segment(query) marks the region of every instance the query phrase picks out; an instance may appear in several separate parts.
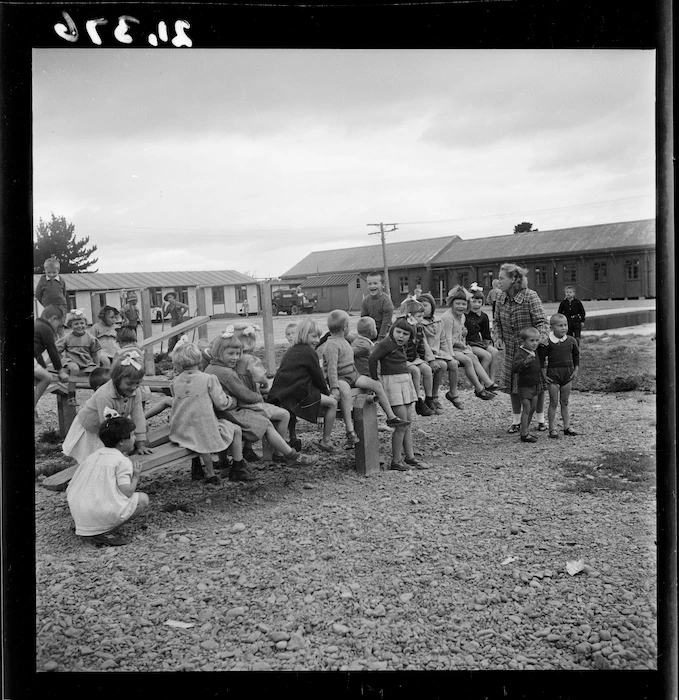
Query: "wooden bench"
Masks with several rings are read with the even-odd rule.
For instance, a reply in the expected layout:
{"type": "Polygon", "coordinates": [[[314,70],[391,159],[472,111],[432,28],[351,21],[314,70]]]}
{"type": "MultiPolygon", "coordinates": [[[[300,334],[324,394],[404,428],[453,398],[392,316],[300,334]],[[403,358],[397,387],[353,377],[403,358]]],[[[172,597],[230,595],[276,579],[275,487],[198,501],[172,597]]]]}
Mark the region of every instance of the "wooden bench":
{"type": "MultiPolygon", "coordinates": [[[[148,446],[153,449],[153,453],[148,455],[140,455],[134,454],[130,455],[131,460],[142,462],[142,474],[149,474],[170,467],[175,466],[193,457],[196,453],[171,442],[169,438],[169,425],[152,431],[147,434],[148,446]]],[[[41,485],[48,490],[59,491],[65,490],[78,466],[77,464],[45,478],[41,485]]]]}

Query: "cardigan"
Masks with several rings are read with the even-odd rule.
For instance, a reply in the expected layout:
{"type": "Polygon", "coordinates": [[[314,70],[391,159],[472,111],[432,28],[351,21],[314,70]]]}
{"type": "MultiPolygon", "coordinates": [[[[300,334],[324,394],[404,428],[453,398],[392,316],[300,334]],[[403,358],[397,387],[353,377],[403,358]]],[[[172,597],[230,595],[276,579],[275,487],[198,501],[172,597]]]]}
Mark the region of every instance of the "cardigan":
{"type": "Polygon", "coordinates": [[[530,357],[527,350],[521,347],[517,351],[513,360],[512,369],[513,373],[518,374],[518,386],[532,386],[539,385],[542,379],[541,372],[541,361],[537,351],[531,361],[527,366],[524,363],[527,357],[530,357]]]}
{"type": "Polygon", "coordinates": [[[65,308],[67,305],[67,295],[66,286],[64,280],[58,276],[52,279],[48,279],[46,275],[42,275],[39,280],[35,292],[35,297],[40,304],[44,307],[52,305],[65,308]]]}
{"type": "Polygon", "coordinates": [[[315,351],[307,344],[299,343],[291,346],[284,355],[275,376],[267,398],[269,402],[283,406],[295,404],[305,399],[310,393],[314,394],[318,392],[320,401],[320,394],[329,395],[329,390],[315,351]]]}
{"type": "Polygon", "coordinates": [[[374,347],[374,344],[372,340],[364,336],[358,336],[351,342],[354,358],[354,365],[359,374],[366,376],[370,376],[368,361],[374,347]]]}
{"type": "Polygon", "coordinates": [[[393,303],[391,299],[386,293],[382,292],[379,296],[375,298],[369,295],[362,300],[361,307],[361,316],[371,316],[375,321],[378,334],[376,339],[380,342],[387,334],[390,327],[394,309],[393,303]]]}
{"type": "Polygon", "coordinates": [[[368,362],[371,378],[378,380],[377,368],[379,363],[382,375],[408,374],[408,368],[404,346],[399,346],[389,335],[377,344],[369,358],[368,362]]]}
{"type": "Polygon", "coordinates": [[[325,363],[325,367],[328,378],[328,384],[331,389],[335,388],[339,388],[339,380],[355,371],[354,358],[353,352],[349,343],[345,338],[339,338],[331,335],[327,340],[323,347],[323,351],[322,355],[325,363]]]}

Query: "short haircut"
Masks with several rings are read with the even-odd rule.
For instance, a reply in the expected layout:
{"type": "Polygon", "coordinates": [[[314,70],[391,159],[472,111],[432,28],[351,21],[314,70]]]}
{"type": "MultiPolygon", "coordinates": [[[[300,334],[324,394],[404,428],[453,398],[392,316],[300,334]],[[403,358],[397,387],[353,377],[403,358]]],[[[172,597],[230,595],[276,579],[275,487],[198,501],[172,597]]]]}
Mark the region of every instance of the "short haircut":
{"type": "Polygon", "coordinates": [[[433,296],[429,293],[423,293],[418,296],[418,301],[422,304],[425,300],[429,303],[431,310],[431,314],[426,318],[433,318],[436,307],[436,302],[433,296]]]}
{"type": "Polygon", "coordinates": [[[97,367],[90,373],[89,378],[89,384],[91,389],[95,390],[104,384],[107,383],[110,378],[110,368],[97,367]]]}
{"type": "Polygon", "coordinates": [[[519,333],[519,337],[523,340],[526,340],[532,337],[540,336],[540,332],[535,327],[529,326],[521,329],[519,333]]]}
{"type": "Polygon", "coordinates": [[[449,296],[447,301],[448,305],[452,307],[454,301],[458,300],[462,300],[468,303],[470,296],[463,287],[459,286],[453,291],[453,293],[449,296]]]}
{"type": "Polygon", "coordinates": [[[479,299],[484,300],[484,296],[483,291],[479,290],[475,290],[472,294],[472,299],[479,299]]]}
{"type": "Polygon", "coordinates": [[[567,318],[564,314],[558,313],[554,313],[550,318],[549,322],[551,327],[552,326],[554,325],[558,322],[562,323],[565,322],[567,323],[567,318]]]}
{"type": "Polygon", "coordinates": [[[293,344],[307,344],[310,335],[314,333],[318,333],[320,337],[320,328],[316,322],[311,319],[304,319],[298,323],[293,340],[293,344]]]}
{"type": "Polygon", "coordinates": [[[60,263],[59,261],[56,257],[52,256],[45,260],[43,264],[43,268],[52,267],[60,268],[60,263]]]}
{"type": "Polygon", "coordinates": [[[172,354],[172,363],[183,368],[195,366],[199,365],[202,359],[202,353],[199,347],[192,343],[183,343],[175,348],[172,354]]]}
{"type": "Polygon", "coordinates": [[[514,280],[514,282],[520,282],[520,288],[523,289],[527,288],[528,280],[527,278],[528,270],[514,263],[504,263],[500,268],[500,272],[504,271],[506,275],[514,280]]]}
{"type": "Polygon", "coordinates": [[[124,417],[112,417],[104,420],[99,429],[99,436],[105,447],[112,448],[116,447],[120,441],[129,438],[135,430],[136,426],[134,422],[128,418],[124,417]]]}
{"type": "Polygon", "coordinates": [[[117,330],[116,338],[119,344],[128,343],[136,343],[138,338],[134,329],[128,326],[124,326],[117,330]]]}
{"type": "Polygon", "coordinates": [[[234,334],[241,342],[244,352],[251,352],[255,349],[257,340],[256,339],[256,332],[260,329],[252,324],[245,322],[240,322],[233,324],[234,330],[234,334]],[[253,334],[243,332],[249,328],[255,329],[253,334]]]}
{"type": "Polygon", "coordinates": [[[400,329],[409,333],[411,337],[413,336],[415,331],[415,327],[408,322],[405,317],[400,317],[395,320],[392,324],[389,330],[389,336],[393,339],[393,333],[394,329],[400,329]]]}
{"type": "Polygon", "coordinates": [[[367,337],[373,335],[376,330],[376,323],[374,319],[370,316],[363,316],[365,317],[360,317],[357,323],[357,330],[358,334],[367,337]]]}
{"type": "Polygon", "coordinates": [[[418,300],[414,299],[405,299],[401,304],[398,311],[402,314],[414,314],[420,312],[424,312],[424,306],[418,300]]]}
{"type": "Polygon", "coordinates": [[[243,345],[240,339],[234,335],[225,338],[219,335],[212,342],[209,351],[210,356],[215,360],[221,362],[223,355],[227,349],[237,349],[242,351],[243,345]]]}
{"type": "Polygon", "coordinates": [[[573,290],[571,291],[576,292],[576,287],[573,285],[566,285],[564,288],[564,292],[568,290],[573,290]]]}
{"type": "Polygon", "coordinates": [[[115,307],[108,305],[104,305],[99,312],[98,317],[102,321],[109,312],[113,311],[115,315],[119,315],[119,310],[115,307]]]}
{"type": "Polygon", "coordinates": [[[332,333],[340,332],[343,328],[345,324],[349,322],[349,315],[346,311],[339,309],[331,311],[327,318],[327,322],[328,330],[332,333]]]}
{"type": "Polygon", "coordinates": [[[288,331],[294,330],[296,329],[298,324],[293,322],[286,324],[285,330],[286,334],[288,331]]]}
{"type": "Polygon", "coordinates": [[[369,272],[366,276],[366,280],[369,277],[380,277],[381,282],[382,281],[384,276],[382,271],[378,271],[377,270],[369,272]]]}
{"type": "Polygon", "coordinates": [[[143,358],[133,358],[141,368],[137,369],[132,363],[126,364],[122,364],[127,358],[128,354],[126,353],[114,360],[111,370],[110,378],[117,388],[124,377],[133,381],[141,382],[145,375],[143,362],[143,358]]]}
{"type": "Polygon", "coordinates": [[[62,321],[63,317],[63,313],[62,309],[57,306],[53,305],[47,305],[43,310],[39,318],[50,321],[50,319],[57,318],[62,321]]]}

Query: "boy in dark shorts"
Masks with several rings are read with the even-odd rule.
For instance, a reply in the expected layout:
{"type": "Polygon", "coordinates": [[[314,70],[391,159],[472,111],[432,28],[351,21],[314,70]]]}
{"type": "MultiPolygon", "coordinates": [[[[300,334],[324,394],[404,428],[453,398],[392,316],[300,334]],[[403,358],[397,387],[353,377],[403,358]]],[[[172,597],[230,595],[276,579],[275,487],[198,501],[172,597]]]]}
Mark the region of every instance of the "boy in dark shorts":
{"type": "Polygon", "coordinates": [[[538,396],[541,392],[541,361],[537,351],[540,338],[540,332],[535,327],[524,327],[519,334],[521,343],[513,359],[512,370],[512,393],[518,394],[522,409],[521,418],[520,441],[530,443],[537,442],[538,438],[529,433],[529,426],[537,405],[538,396]]]}
{"type": "Polygon", "coordinates": [[[559,304],[558,313],[566,316],[568,327],[568,335],[574,337],[579,347],[580,342],[582,325],[584,324],[586,315],[584,307],[581,301],[575,297],[576,291],[574,286],[568,286],[564,288],[565,299],[559,304]]]}

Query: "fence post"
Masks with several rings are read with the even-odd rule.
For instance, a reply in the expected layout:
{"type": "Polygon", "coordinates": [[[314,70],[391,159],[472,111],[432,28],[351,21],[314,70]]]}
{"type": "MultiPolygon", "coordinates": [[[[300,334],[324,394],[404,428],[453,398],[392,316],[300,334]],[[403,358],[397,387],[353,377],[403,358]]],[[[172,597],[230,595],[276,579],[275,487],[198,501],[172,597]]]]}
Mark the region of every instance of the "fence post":
{"type": "MultiPolygon", "coordinates": [[[[141,289],[141,308],[143,338],[150,338],[153,334],[153,329],[151,319],[151,315],[150,292],[148,288],[141,289]]],[[[153,353],[153,346],[151,345],[144,349],[144,366],[146,375],[155,376],[155,365],[153,353]]]]}
{"type": "MultiPolygon", "coordinates": [[[[207,291],[207,287],[198,285],[196,289],[197,316],[207,316],[207,303],[206,299],[207,291]]],[[[199,326],[198,331],[198,335],[199,339],[208,339],[208,331],[207,324],[199,326]]]]}
{"type": "Polygon", "coordinates": [[[373,396],[360,395],[354,400],[353,417],[356,432],[360,440],[355,446],[355,461],[357,472],[365,476],[370,476],[380,472],[379,440],[377,425],[377,411],[373,396]]]}
{"type": "Polygon", "coordinates": [[[265,365],[269,374],[273,374],[276,370],[273,319],[271,293],[271,281],[265,280],[262,284],[262,297],[261,302],[264,344],[265,365]]]}

